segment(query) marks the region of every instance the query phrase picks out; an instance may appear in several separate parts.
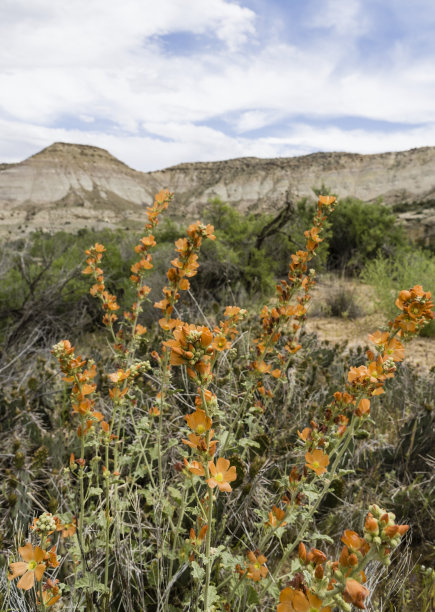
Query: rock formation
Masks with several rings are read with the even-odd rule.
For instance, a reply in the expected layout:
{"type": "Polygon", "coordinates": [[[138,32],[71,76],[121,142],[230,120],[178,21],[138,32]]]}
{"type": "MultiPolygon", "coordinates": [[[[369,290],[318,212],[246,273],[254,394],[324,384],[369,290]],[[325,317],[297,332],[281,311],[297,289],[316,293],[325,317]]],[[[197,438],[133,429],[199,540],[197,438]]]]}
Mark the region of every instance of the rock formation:
{"type": "Polygon", "coordinates": [[[301,157],[269,159],[245,158],[216,162],[185,163],[160,171],[145,173],[133,170],[102,149],[90,146],[56,143],[19,164],[0,164],[0,235],[18,235],[38,229],[53,231],[63,229],[74,232],[83,227],[141,227],[144,220],[144,208],[151,203],[154,193],[164,186],[177,193],[172,212],[174,216],[184,220],[198,217],[209,199],[217,196],[243,211],[278,211],[287,199],[296,201],[302,197],[313,197],[312,188],[324,185],[341,197],[354,196],[366,201],[374,201],[381,197],[386,205],[401,206],[399,215],[409,228],[412,236],[427,243],[435,239],[435,146],[401,152],[367,155],[340,153],[316,153],[301,157]]]}

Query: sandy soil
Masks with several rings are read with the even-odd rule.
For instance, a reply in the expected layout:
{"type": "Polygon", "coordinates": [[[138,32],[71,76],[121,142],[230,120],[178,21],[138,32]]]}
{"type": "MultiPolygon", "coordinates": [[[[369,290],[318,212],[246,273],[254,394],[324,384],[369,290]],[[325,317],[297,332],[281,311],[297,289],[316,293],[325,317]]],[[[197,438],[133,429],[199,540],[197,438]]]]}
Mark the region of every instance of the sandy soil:
{"type": "MultiPolygon", "coordinates": [[[[333,342],[348,341],[349,346],[361,345],[365,347],[368,343],[367,336],[386,323],[385,317],[376,308],[370,287],[354,281],[342,280],[332,277],[325,277],[319,281],[317,286],[313,292],[313,303],[306,324],[307,331],[317,333],[320,338],[333,342]],[[326,298],[338,284],[354,292],[356,302],[361,305],[361,309],[367,313],[355,319],[347,319],[322,315],[322,307],[325,303],[326,298]]],[[[435,339],[418,337],[408,342],[405,360],[428,369],[435,367],[435,339]]]]}

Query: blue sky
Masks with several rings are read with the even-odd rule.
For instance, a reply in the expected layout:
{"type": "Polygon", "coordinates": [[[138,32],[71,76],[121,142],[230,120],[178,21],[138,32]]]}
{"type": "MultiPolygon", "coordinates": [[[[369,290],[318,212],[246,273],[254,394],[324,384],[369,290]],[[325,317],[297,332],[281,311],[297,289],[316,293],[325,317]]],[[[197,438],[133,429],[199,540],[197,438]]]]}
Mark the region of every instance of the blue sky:
{"type": "Polygon", "coordinates": [[[0,13],[0,162],[19,161],[57,140],[101,146],[137,170],[153,170],[188,161],[210,161],[244,156],[275,157],[301,155],[317,151],[346,151],[368,153],[435,145],[435,0],[209,0],[73,0],[1,0],[0,13]]]}

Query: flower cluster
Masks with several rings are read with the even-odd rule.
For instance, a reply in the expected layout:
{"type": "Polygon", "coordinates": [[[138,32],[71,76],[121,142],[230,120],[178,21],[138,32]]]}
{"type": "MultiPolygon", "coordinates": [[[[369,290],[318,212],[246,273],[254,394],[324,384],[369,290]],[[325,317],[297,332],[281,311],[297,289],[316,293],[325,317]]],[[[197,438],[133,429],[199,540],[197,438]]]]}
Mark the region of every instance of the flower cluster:
{"type": "MultiPolygon", "coordinates": [[[[408,338],[415,333],[425,324],[432,319],[433,314],[430,309],[432,305],[430,292],[424,292],[419,285],[408,291],[401,292],[396,303],[407,312],[416,301],[416,295],[420,298],[418,319],[412,319],[416,324],[412,331],[408,326],[406,333],[402,327],[405,321],[404,314],[399,315],[389,326],[388,330],[378,330],[368,336],[369,341],[374,345],[375,351],[367,350],[368,363],[357,367],[351,367],[347,375],[347,383],[345,391],[335,391],[333,401],[327,405],[324,413],[325,419],[322,424],[312,420],[310,426],[297,433],[310,450],[314,449],[319,458],[322,451],[318,448],[330,445],[333,439],[338,440],[342,437],[348,427],[349,419],[352,415],[363,418],[370,414],[371,398],[383,394],[386,381],[394,377],[396,369],[396,364],[404,359],[405,351],[404,345],[399,339],[408,338]]],[[[309,461],[306,454],[306,466],[314,470],[316,461],[309,461]]],[[[319,467],[326,468],[327,462],[323,465],[319,462],[319,467]]]]}
{"type": "Polygon", "coordinates": [[[399,334],[404,336],[410,333],[412,334],[417,332],[430,320],[434,318],[434,314],[432,310],[433,306],[430,292],[425,292],[419,284],[408,290],[404,290],[400,292],[395,304],[403,313],[397,317],[392,325],[393,329],[400,330],[399,334]]]}
{"type": "MultiPolygon", "coordinates": [[[[319,196],[317,212],[313,220],[313,227],[305,233],[306,243],[304,251],[300,250],[291,256],[291,262],[289,267],[288,280],[282,280],[276,288],[277,305],[272,307],[264,306],[261,312],[262,331],[259,337],[255,339],[257,357],[250,367],[260,375],[270,374],[276,378],[280,378],[281,372],[279,368],[273,369],[270,364],[265,363],[266,357],[271,356],[284,331],[286,332],[286,342],[284,348],[290,355],[295,353],[302,347],[298,342],[298,336],[302,325],[306,318],[307,306],[311,299],[310,291],[315,284],[313,269],[308,272],[308,263],[313,257],[321,241],[320,232],[328,214],[333,212],[336,198],[332,196],[319,196]],[[294,297],[302,288],[303,294],[296,297],[296,304],[290,304],[294,297]]],[[[285,355],[278,352],[277,356],[281,363],[285,363],[286,359],[285,355]]],[[[257,387],[263,396],[266,392],[260,382],[257,387]]],[[[270,398],[273,394],[269,390],[267,394],[270,398]]]]}
{"type": "Polygon", "coordinates": [[[344,546],[337,561],[328,560],[327,555],[321,550],[313,548],[308,551],[301,541],[298,550],[299,560],[304,570],[303,574],[297,574],[292,582],[292,586],[286,587],[281,593],[277,612],[290,612],[302,610],[320,610],[326,612],[336,606],[343,610],[351,611],[351,604],[360,609],[365,609],[365,601],[370,592],[364,585],[366,578],[364,571],[369,562],[376,560],[388,565],[390,561],[390,555],[408,529],[408,525],[395,525],[393,513],[387,513],[375,505],[370,507],[364,526],[364,537],[360,537],[355,531],[345,530],[341,539],[344,546]]]}
{"type": "MultiPolygon", "coordinates": [[[[152,257],[148,250],[156,246],[155,236],[150,231],[157,226],[159,221],[159,215],[166,209],[173,198],[173,194],[167,190],[161,190],[156,196],[152,207],[147,209],[148,222],[145,226],[146,233],[135,247],[135,251],[140,257],[131,267],[131,274],[130,279],[136,289],[137,299],[132,305],[130,312],[124,312],[124,318],[132,323],[133,327],[132,331],[133,337],[141,336],[148,330],[143,326],[137,323],[138,318],[142,310],[142,303],[150,293],[151,289],[148,285],[144,284],[144,278],[147,272],[153,268],[152,257]]],[[[120,329],[117,334],[118,340],[120,344],[119,349],[126,353],[127,349],[122,346],[123,334],[120,329]]]]}
{"type": "Polygon", "coordinates": [[[215,236],[213,234],[214,228],[210,225],[204,225],[199,222],[189,225],[187,232],[187,238],[181,238],[175,242],[176,251],[179,256],[171,261],[173,267],[169,268],[167,275],[169,284],[163,288],[164,299],[154,304],[155,308],[161,309],[165,316],[159,320],[159,324],[163,329],[168,330],[172,329],[180,322],[171,318],[174,306],[180,297],[180,290],[187,291],[190,287],[189,279],[197,274],[197,269],[199,265],[197,262],[198,254],[203,238],[214,240],[215,236]]]}
{"type": "MultiPolygon", "coordinates": [[[[41,607],[53,605],[61,596],[61,587],[53,575],[42,584],[45,571],[59,563],[51,539],[57,531],[66,537],[77,532],[78,543],[75,575],[87,573],[92,550],[89,507],[98,509],[105,541],[104,586],[96,597],[106,611],[112,604],[110,583],[117,570],[109,561],[115,542],[126,529],[122,517],[129,516],[131,499],[145,500],[139,515],[150,538],[145,567],[153,573],[142,600],[166,610],[172,596],[180,603],[183,586],[191,579],[194,605],[208,611],[219,605],[226,610],[255,602],[270,609],[275,604],[279,612],[331,612],[334,608],[349,612],[352,605],[364,610],[369,594],[364,571],[371,560],[386,564],[409,526],[396,524],[394,515],[372,505],[365,520],[363,536],[349,529],[344,530],[340,555],[331,558],[321,549],[305,547],[304,541],[322,540],[310,531],[315,515],[337,474],[356,427],[366,420],[374,397],[381,395],[404,357],[403,340],[420,329],[432,317],[430,295],[419,286],[400,293],[397,303],[401,313],[392,323],[368,336],[374,348],[367,352],[367,363],[349,369],[345,386],[334,394],[324,411],[298,433],[295,456],[299,459],[286,480],[275,464],[270,472],[265,449],[277,448],[270,436],[269,400],[282,391],[286,408],[291,404],[289,369],[299,362],[300,337],[316,278],[309,265],[322,241],[323,224],[336,203],[334,196],[320,196],[312,227],[305,234],[305,247],[292,255],[287,278],[277,285],[275,298],[262,309],[254,340],[239,325],[248,313],[237,306],[228,306],[218,324],[197,325],[179,320],[175,306],[197,272],[199,249],[204,238],[214,239],[213,227],[199,222],[189,225],[186,236],[176,241],[176,254],[168,271],[162,300],[153,305],[163,313],[159,321],[163,350],[150,353],[158,365],[148,376],[139,376],[151,368],[147,361],[139,361],[136,350],[145,348],[140,338],[147,330],[138,320],[150,289],[145,283],[146,272],[153,267],[150,250],[157,244],[152,232],[173,196],[166,189],[155,196],[144,234],[135,248],[137,259],[132,265],[130,280],[136,292],[133,303],[117,326],[117,298],[107,292],[100,264],[105,248],[97,244],[87,251],[87,267],[83,272],[95,278],[91,293],[101,299],[105,322],[113,338],[115,363],[102,377],[101,393],[111,398],[105,411],[111,410],[110,426],[96,409],[97,365],[76,355],[69,341],[61,341],[53,349],[67,383],[71,384],[72,410],[79,417],[80,459],[71,454],[69,471],[78,485],[78,516],[63,523],[47,512],[34,520],[31,538],[40,537],[39,547],[29,543],[19,549],[24,562],[12,563],[10,578],[20,577],[19,588],[29,589],[40,582],[36,600],[41,607]],[[289,567],[296,573],[290,583],[282,584],[278,604],[276,589],[289,567]],[[277,497],[269,502],[263,491],[271,483],[277,497]],[[98,421],[104,433],[86,437],[98,421]],[[176,486],[171,486],[167,467],[172,465],[176,486]],[[252,501],[260,521],[254,522],[250,515],[252,501]],[[217,395],[224,383],[226,396],[218,403],[217,395]],[[179,451],[175,465],[170,459],[179,451]],[[124,469],[125,480],[117,478],[124,469]],[[241,365],[233,358],[239,353],[241,365]]],[[[285,465],[291,455],[282,453],[285,465]]]]}
{"type": "Polygon", "coordinates": [[[57,531],[61,524],[60,520],[58,518],[47,512],[45,512],[38,517],[35,517],[31,526],[32,531],[37,532],[41,534],[41,536],[47,536],[56,531],[57,531]]]}
{"type": "Polygon", "coordinates": [[[71,401],[73,413],[77,413],[80,417],[81,421],[77,431],[79,437],[86,435],[96,422],[101,422],[103,429],[107,427],[102,413],[98,411],[94,410],[95,402],[93,395],[96,390],[96,385],[93,381],[97,374],[95,363],[84,360],[79,356],[75,356],[74,349],[68,340],[64,340],[53,346],[52,352],[59,362],[61,370],[65,375],[63,381],[73,384],[71,391],[71,401]],[[87,363],[90,367],[84,368],[87,363]]]}
{"type": "Polygon", "coordinates": [[[170,365],[186,365],[188,375],[194,379],[200,378],[206,380],[210,375],[210,360],[214,353],[212,345],[213,339],[213,334],[207,327],[183,324],[173,330],[173,339],[164,342],[164,346],[171,348],[170,365]]]}
{"type": "Polygon", "coordinates": [[[214,350],[219,352],[230,349],[234,340],[238,334],[237,325],[239,321],[243,320],[247,313],[246,309],[242,309],[236,306],[227,306],[224,312],[225,320],[220,322],[218,326],[214,328],[214,334],[215,334],[212,346],[214,350]]]}
{"type": "Polygon", "coordinates": [[[100,267],[101,260],[106,249],[103,245],[97,243],[86,251],[87,258],[86,261],[87,265],[81,273],[92,276],[95,282],[90,291],[91,295],[100,299],[102,303],[102,307],[104,312],[103,321],[104,325],[111,327],[118,317],[115,312],[119,310],[119,306],[115,295],[111,294],[106,290],[103,271],[100,267]]]}

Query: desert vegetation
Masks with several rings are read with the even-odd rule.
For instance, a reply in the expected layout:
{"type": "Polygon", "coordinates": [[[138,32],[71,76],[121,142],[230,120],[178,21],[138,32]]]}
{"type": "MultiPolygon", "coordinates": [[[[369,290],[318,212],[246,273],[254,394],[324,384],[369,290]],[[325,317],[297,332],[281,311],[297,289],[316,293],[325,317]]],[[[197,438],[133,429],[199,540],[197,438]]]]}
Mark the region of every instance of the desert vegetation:
{"type": "MultiPolygon", "coordinates": [[[[145,228],[140,237],[121,231],[40,234],[2,246],[2,283],[0,288],[2,477],[1,532],[3,554],[0,598],[2,610],[238,611],[323,612],[358,609],[430,611],[435,600],[433,561],[433,443],[434,373],[403,363],[408,341],[418,334],[433,334],[431,290],[434,285],[433,255],[408,243],[393,214],[381,206],[319,194],[316,205],[302,200],[288,217],[241,215],[220,200],[211,201],[203,221],[191,224],[182,238],[177,224],[162,220],[170,211],[173,195],[163,189],[148,210],[145,228]],[[317,277],[326,269],[339,269],[372,285],[386,324],[370,333],[365,348],[326,343],[304,330],[317,277]]],[[[335,316],[359,317],[352,295],[337,290],[326,305],[335,316]]]]}

